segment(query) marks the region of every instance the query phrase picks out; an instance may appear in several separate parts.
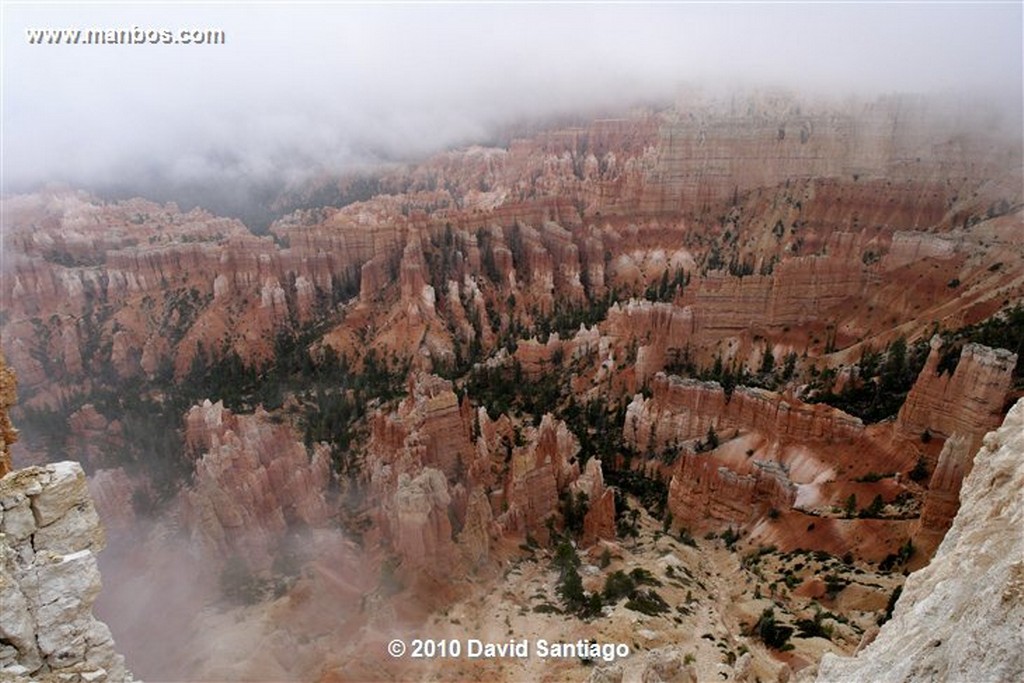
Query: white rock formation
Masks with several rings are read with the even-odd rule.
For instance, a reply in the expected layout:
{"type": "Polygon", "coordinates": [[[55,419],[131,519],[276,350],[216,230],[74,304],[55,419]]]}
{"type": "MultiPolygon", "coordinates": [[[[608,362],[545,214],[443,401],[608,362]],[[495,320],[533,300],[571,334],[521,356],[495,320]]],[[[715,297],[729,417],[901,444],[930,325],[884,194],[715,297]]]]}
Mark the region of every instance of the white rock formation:
{"type": "Polygon", "coordinates": [[[931,563],[908,578],[891,620],[882,627],[876,640],[854,658],[842,658],[826,653],[819,667],[818,681],[833,683],[849,681],[1024,681],[1024,399],[1012,408],[1001,428],[987,435],[961,491],[961,504],[958,514],[931,563]]]}
{"type": "Polygon", "coordinates": [[[8,473],[0,481],[0,681],[49,681],[65,683],[93,683],[131,681],[122,656],[116,652],[109,628],[93,616],[91,607],[102,585],[95,555],[106,541],[88,491],[86,477],[78,462],[62,462],[41,467],[32,467],[8,473]]]}

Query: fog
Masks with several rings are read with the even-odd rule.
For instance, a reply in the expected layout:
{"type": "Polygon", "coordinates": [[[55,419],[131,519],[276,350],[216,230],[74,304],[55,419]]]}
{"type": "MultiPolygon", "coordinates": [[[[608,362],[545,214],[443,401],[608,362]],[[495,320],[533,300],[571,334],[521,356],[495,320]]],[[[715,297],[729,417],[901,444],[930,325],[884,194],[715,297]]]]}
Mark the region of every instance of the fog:
{"type": "Polygon", "coordinates": [[[3,191],[11,192],[52,180],[87,187],[187,186],[293,182],[319,171],[344,172],[383,160],[411,160],[449,145],[490,141],[498,129],[526,118],[622,108],[637,102],[669,102],[696,87],[778,87],[833,96],[870,96],[894,91],[967,93],[979,99],[1021,109],[1021,4],[920,4],[424,5],[35,5],[6,3],[3,8],[3,191]],[[25,31],[32,28],[134,29],[222,29],[227,37],[224,45],[30,45],[25,31]]]}

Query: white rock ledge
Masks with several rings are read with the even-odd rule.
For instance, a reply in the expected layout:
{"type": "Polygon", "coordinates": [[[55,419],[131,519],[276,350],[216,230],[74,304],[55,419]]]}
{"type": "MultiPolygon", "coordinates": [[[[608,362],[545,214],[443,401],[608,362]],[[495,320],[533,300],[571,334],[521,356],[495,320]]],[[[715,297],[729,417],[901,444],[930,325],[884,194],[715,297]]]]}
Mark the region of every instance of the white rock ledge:
{"type": "Polygon", "coordinates": [[[104,534],[87,488],[85,474],[77,462],[62,462],[40,467],[31,467],[9,473],[0,480],[0,657],[0,683],[29,680],[68,683],[97,683],[131,681],[122,656],[116,652],[109,628],[93,616],[91,609],[102,584],[95,555],[104,545],[104,534]]]}

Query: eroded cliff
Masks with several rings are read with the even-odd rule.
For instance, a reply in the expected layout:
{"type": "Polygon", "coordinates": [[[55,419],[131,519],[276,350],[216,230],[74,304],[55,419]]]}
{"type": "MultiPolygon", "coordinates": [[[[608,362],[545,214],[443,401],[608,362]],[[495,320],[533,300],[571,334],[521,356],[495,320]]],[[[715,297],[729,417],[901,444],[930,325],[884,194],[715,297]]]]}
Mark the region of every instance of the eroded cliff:
{"type": "Polygon", "coordinates": [[[1024,673],[1024,535],[1024,406],[1024,401],[1018,401],[1000,428],[984,437],[984,445],[976,454],[970,475],[964,481],[959,512],[929,566],[909,575],[891,618],[883,627],[875,640],[850,660],[828,655],[823,658],[817,680],[832,683],[845,681],[1020,680],[1024,673]]]}

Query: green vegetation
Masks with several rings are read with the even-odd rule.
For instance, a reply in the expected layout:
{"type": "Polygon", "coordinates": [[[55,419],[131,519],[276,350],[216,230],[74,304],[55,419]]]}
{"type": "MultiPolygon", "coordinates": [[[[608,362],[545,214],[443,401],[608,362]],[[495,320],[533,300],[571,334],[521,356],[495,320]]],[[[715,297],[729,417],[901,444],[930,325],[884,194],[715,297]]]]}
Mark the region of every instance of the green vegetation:
{"type": "Polygon", "coordinates": [[[922,339],[909,348],[905,339],[901,337],[887,346],[884,352],[875,352],[866,347],[863,351],[860,360],[853,368],[849,380],[838,394],[833,392],[836,374],[833,368],[820,372],[812,383],[808,401],[815,403],[826,403],[858,417],[869,423],[878,422],[896,415],[924,365],[929,351],[928,343],[922,339]]]}
{"type": "Polygon", "coordinates": [[[908,477],[915,482],[921,482],[926,480],[930,474],[927,462],[924,456],[920,455],[911,471],[908,473],[908,477]]]}
{"type": "Polygon", "coordinates": [[[876,622],[880,627],[891,618],[896,604],[902,592],[903,585],[900,585],[895,588],[889,598],[887,604],[884,614],[880,615],[876,622]]]}
{"type": "Polygon", "coordinates": [[[885,504],[884,500],[881,494],[877,494],[870,504],[859,512],[858,517],[863,518],[876,518],[880,517],[885,504]]]}
{"type": "Polygon", "coordinates": [[[1013,371],[1014,385],[1019,388],[1024,385],[1024,304],[1019,303],[1003,311],[983,322],[954,331],[942,333],[943,348],[938,367],[939,374],[955,371],[963,346],[968,343],[977,343],[992,348],[1002,348],[1017,354],[1017,362],[1013,371]]]}
{"type": "Polygon", "coordinates": [[[846,517],[851,518],[855,515],[857,508],[857,500],[856,495],[851,493],[847,499],[844,506],[844,512],[846,517]]]}
{"type": "Polygon", "coordinates": [[[635,568],[628,575],[620,570],[613,573],[606,578],[603,594],[605,601],[611,605],[626,598],[625,607],[652,616],[669,611],[670,607],[658,593],[652,589],[643,590],[639,588],[645,585],[660,586],[661,582],[647,571],[641,568],[635,568]]]}
{"type": "MultiPolygon", "coordinates": [[[[606,482],[637,497],[641,505],[655,518],[661,520],[667,511],[668,493],[668,484],[660,478],[653,479],[645,476],[640,472],[628,469],[608,469],[605,474],[606,482]]],[[[623,499],[621,507],[618,497],[616,503],[617,515],[621,509],[624,515],[627,508],[623,499]]]]}
{"type": "Polygon", "coordinates": [[[895,473],[878,473],[873,471],[855,479],[856,482],[865,483],[871,483],[895,476],[895,473]]]}
{"type": "Polygon", "coordinates": [[[832,640],[833,630],[832,626],[823,624],[824,619],[829,615],[817,607],[813,619],[798,619],[795,626],[798,630],[798,637],[805,638],[819,637],[828,640],[832,640]]]}
{"type": "Polygon", "coordinates": [[[906,565],[908,561],[912,558],[916,551],[911,539],[908,538],[901,546],[897,552],[888,554],[878,566],[879,570],[883,572],[889,572],[906,565]]]}
{"type": "Polygon", "coordinates": [[[235,603],[245,605],[251,605],[263,599],[266,595],[270,587],[270,582],[256,576],[245,561],[236,555],[232,555],[227,561],[221,573],[219,582],[222,595],[229,600],[235,603]]]}
{"type": "Polygon", "coordinates": [[[793,649],[789,641],[794,631],[793,627],[781,625],[776,620],[774,609],[770,607],[764,610],[754,627],[753,634],[761,640],[766,646],[778,650],[784,650],[793,649]]]}
{"type": "Polygon", "coordinates": [[[649,301],[658,302],[672,302],[683,290],[689,283],[690,279],[689,275],[681,268],[677,268],[670,280],[668,268],[664,271],[658,283],[648,286],[644,292],[643,298],[649,301]]]}
{"type": "Polygon", "coordinates": [[[585,515],[586,515],[589,508],[589,503],[587,493],[581,492],[574,494],[570,489],[562,494],[560,501],[562,513],[566,531],[572,535],[577,537],[582,534],[585,515]]]}
{"type": "Polygon", "coordinates": [[[645,591],[636,591],[625,604],[626,608],[651,616],[655,616],[669,611],[671,608],[659,594],[651,588],[645,591]]]}
{"type": "Polygon", "coordinates": [[[556,548],[552,564],[559,574],[556,590],[561,598],[566,612],[575,614],[581,618],[589,619],[600,614],[603,606],[600,593],[586,594],[583,588],[582,579],[579,573],[580,560],[575,548],[568,540],[562,540],[556,548]]]}

